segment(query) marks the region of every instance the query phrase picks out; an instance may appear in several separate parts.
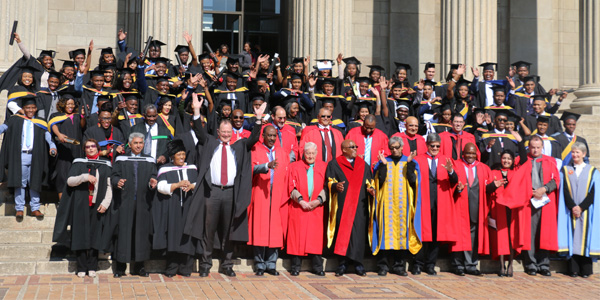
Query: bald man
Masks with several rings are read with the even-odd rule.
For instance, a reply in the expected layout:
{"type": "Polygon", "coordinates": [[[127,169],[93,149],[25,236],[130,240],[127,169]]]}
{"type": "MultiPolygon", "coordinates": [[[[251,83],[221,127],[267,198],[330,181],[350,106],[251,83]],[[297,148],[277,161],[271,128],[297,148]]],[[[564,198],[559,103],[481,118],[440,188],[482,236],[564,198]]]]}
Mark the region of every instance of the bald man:
{"type": "MultiPolygon", "coordinates": [[[[287,115],[285,109],[280,106],[276,106],[274,110],[274,116],[271,123],[264,124],[263,129],[267,126],[273,126],[276,131],[277,136],[277,140],[276,142],[287,154],[289,156],[290,162],[296,161],[299,153],[298,148],[298,144],[295,130],[292,126],[287,124],[287,115]]],[[[263,143],[263,139],[262,135],[259,141],[263,143]]]]}
{"type": "Polygon", "coordinates": [[[350,139],[354,141],[358,147],[357,154],[363,158],[367,164],[369,164],[372,169],[379,159],[378,155],[382,150],[386,157],[390,154],[389,148],[387,147],[388,141],[387,135],[382,131],[376,128],[376,116],[369,114],[365,118],[362,126],[351,129],[346,136],[346,139],[350,139]]]}
{"type": "Polygon", "coordinates": [[[412,116],[406,118],[405,124],[406,128],[405,132],[399,132],[393,135],[402,138],[404,145],[402,154],[405,156],[410,156],[411,152],[416,151],[417,155],[421,155],[427,153],[427,146],[425,140],[421,135],[417,134],[419,127],[419,122],[417,118],[412,116]]]}

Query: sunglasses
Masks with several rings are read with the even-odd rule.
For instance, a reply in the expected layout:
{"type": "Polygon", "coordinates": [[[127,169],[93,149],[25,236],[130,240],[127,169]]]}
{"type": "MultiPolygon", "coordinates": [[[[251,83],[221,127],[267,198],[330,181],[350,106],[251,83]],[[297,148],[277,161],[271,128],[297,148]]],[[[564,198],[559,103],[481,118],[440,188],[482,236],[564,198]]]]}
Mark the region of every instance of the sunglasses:
{"type": "Polygon", "coordinates": [[[508,120],[509,119],[502,118],[498,118],[497,121],[500,122],[507,122],[508,120]]]}
{"type": "Polygon", "coordinates": [[[401,148],[401,146],[391,146],[390,149],[392,150],[396,150],[401,148]]]}
{"type": "Polygon", "coordinates": [[[85,148],[88,149],[97,148],[95,144],[93,145],[86,145],[85,148]]]}
{"type": "Polygon", "coordinates": [[[349,146],[345,148],[352,149],[356,149],[359,147],[355,145],[353,146],[349,146]]]}
{"type": "Polygon", "coordinates": [[[241,120],[245,118],[242,116],[232,116],[232,119],[235,120],[241,120]]]}
{"type": "Polygon", "coordinates": [[[433,149],[440,148],[440,145],[430,145],[427,147],[435,148],[433,149]]]}
{"type": "Polygon", "coordinates": [[[330,119],[333,117],[330,115],[321,115],[320,117],[323,118],[330,119]]]}

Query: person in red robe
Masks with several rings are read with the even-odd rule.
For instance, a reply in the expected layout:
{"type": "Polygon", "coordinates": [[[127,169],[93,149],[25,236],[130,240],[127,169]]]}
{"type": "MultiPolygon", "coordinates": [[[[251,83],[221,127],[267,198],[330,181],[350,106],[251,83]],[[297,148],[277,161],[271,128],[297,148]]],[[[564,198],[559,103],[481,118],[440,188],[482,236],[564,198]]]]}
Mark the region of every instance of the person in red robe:
{"type": "Polygon", "coordinates": [[[231,116],[232,124],[232,129],[231,144],[232,144],[239,140],[243,138],[247,138],[251,135],[250,131],[243,128],[244,120],[244,113],[241,109],[237,109],[232,112],[231,116]]]}
{"type": "Polygon", "coordinates": [[[408,157],[412,151],[417,151],[417,155],[422,155],[426,153],[428,149],[426,143],[425,139],[421,135],[417,134],[419,127],[419,123],[416,117],[411,116],[406,118],[405,124],[406,128],[406,132],[399,132],[393,135],[402,138],[405,146],[403,148],[403,155],[408,157]]]}
{"type": "Polygon", "coordinates": [[[303,160],[291,163],[289,167],[287,181],[287,189],[290,199],[288,206],[288,213],[286,239],[285,246],[288,254],[292,256],[291,276],[298,276],[301,268],[302,257],[307,256],[311,257],[313,274],[324,277],[323,260],[321,256],[323,247],[324,225],[324,209],[323,204],[326,198],[324,187],[327,163],[317,160],[317,145],[309,141],[304,147],[304,156],[303,160]]]}
{"type": "Polygon", "coordinates": [[[278,249],[283,247],[284,232],[282,224],[281,209],[288,200],[286,181],[289,158],[288,154],[276,143],[277,137],[277,130],[272,126],[268,126],[263,129],[263,138],[264,142],[255,144],[251,151],[253,170],[251,203],[248,207],[248,228],[249,236],[248,245],[253,245],[256,275],[261,276],[266,272],[271,275],[276,276],[280,275],[276,269],[276,263],[278,256],[278,249]]]}
{"type": "Polygon", "coordinates": [[[330,110],[326,108],[321,108],[319,111],[318,120],[318,124],[305,127],[302,133],[299,145],[299,157],[302,157],[304,146],[307,142],[314,142],[317,146],[317,160],[327,162],[329,162],[333,159],[342,154],[341,144],[344,139],[342,132],[335,128],[331,125],[332,115],[330,110]]]}
{"type": "Polygon", "coordinates": [[[523,224],[519,233],[531,241],[531,250],[524,250],[523,261],[524,269],[527,274],[533,276],[538,273],[544,276],[551,276],[549,256],[549,251],[558,251],[557,222],[557,214],[558,190],[560,182],[560,176],[554,158],[542,154],[543,146],[543,139],[538,136],[532,136],[529,142],[528,160],[521,166],[507,186],[505,196],[525,203],[523,209],[523,224]]]}
{"type": "Polygon", "coordinates": [[[489,208],[487,204],[487,195],[490,190],[503,185],[505,180],[494,178],[490,168],[477,160],[477,146],[473,143],[469,143],[464,146],[461,159],[454,162],[455,170],[459,179],[455,194],[453,226],[454,226],[458,237],[457,241],[450,246],[450,250],[453,254],[452,262],[454,274],[461,276],[467,275],[482,276],[481,272],[477,269],[478,261],[478,254],[489,248],[489,234],[487,230],[487,217],[489,213],[489,208]]]}
{"type": "Polygon", "coordinates": [[[439,154],[440,146],[440,136],[436,133],[432,133],[427,136],[427,152],[421,155],[417,155],[413,160],[418,164],[420,171],[419,178],[421,193],[421,240],[423,243],[421,250],[416,254],[414,263],[411,271],[413,275],[419,275],[423,269],[428,275],[436,275],[435,266],[439,250],[439,242],[455,242],[457,239],[455,229],[451,226],[453,216],[454,206],[453,193],[455,185],[458,183],[458,177],[454,171],[452,161],[449,157],[439,154]]]}
{"type": "MultiPolygon", "coordinates": [[[[274,118],[272,123],[263,124],[263,128],[267,126],[273,126],[277,131],[277,139],[276,143],[288,153],[291,161],[296,161],[298,156],[298,142],[295,129],[290,125],[286,124],[287,114],[284,108],[277,106],[275,110],[274,118]]],[[[262,142],[262,137],[259,141],[262,142]]]]}
{"type": "MultiPolygon", "coordinates": [[[[464,117],[461,114],[455,113],[452,118],[452,130],[443,132],[439,134],[441,139],[441,145],[440,154],[450,157],[454,160],[459,160],[462,156],[462,151],[465,145],[469,143],[477,144],[476,139],[474,135],[463,130],[465,123],[464,117]]],[[[477,159],[479,162],[481,155],[478,148],[477,151],[477,159]]]]}
{"type": "Polygon", "coordinates": [[[352,129],[347,133],[346,138],[354,141],[358,147],[357,151],[358,155],[364,159],[366,163],[370,165],[372,169],[378,161],[378,155],[382,150],[385,156],[390,156],[390,151],[387,146],[388,142],[388,136],[382,131],[376,128],[376,116],[369,114],[365,118],[361,127],[357,127],[352,129]],[[370,152],[365,150],[370,149],[370,152]]]}
{"type": "Polygon", "coordinates": [[[356,275],[365,276],[366,272],[362,263],[364,256],[367,237],[371,199],[375,194],[371,170],[362,158],[357,156],[357,147],[355,142],[351,140],[345,140],[342,144],[342,154],[328,164],[325,175],[327,179],[326,188],[329,195],[329,218],[327,232],[327,244],[328,248],[334,247],[334,254],[339,255],[339,265],[336,271],[335,276],[343,276],[346,272],[348,263],[354,262],[356,275]]]}

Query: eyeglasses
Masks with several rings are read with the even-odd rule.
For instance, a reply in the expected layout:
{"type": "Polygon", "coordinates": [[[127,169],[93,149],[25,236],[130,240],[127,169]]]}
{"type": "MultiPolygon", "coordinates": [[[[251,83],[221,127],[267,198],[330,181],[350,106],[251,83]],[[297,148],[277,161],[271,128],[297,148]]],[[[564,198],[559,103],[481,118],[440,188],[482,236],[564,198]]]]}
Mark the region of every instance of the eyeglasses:
{"type": "Polygon", "coordinates": [[[391,145],[390,150],[396,150],[401,148],[401,146],[392,146],[391,145]]]}
{"type": "Polygon", "coordinates": [[[94,144],[92,145],[86,145],[85,148],[88,149],[96,148],[98,147],[94,144]]]}
{"type": "Polygon", "coordinates": [[[345,148],[352,149],[356,149],[359,147],[355,145],[353,146],[348,146],[345,148]]]}
{"type": "Polygon", "coordinates": [[[242,116],[232,116],[232,119],[235,120],[241,120],[245,118],[242,116]]]}
{"type": "Polygon", "coordinates": [[[109,121],[113,119],[111,118],[105,117],[107,118],[100,118],[100,120],[108,120],[109,121]]]}
{"type": "Polygon", "coordinates": [[[323,118],[330,119],[333,117],[330,115],[321,115],[320,117],[323,118]]]}
{"type": "Polygon", "coordinates": [[[430,145],[427,147],[435,148],[433,149],[440,148],[440,145],[430,145]]]}
{"type": "Polygon", "coordinates": [[[499,119],[495,119],[499,122],[504,122],[508,121],[508,119],[502,118],[497,118],[499,119]]]}

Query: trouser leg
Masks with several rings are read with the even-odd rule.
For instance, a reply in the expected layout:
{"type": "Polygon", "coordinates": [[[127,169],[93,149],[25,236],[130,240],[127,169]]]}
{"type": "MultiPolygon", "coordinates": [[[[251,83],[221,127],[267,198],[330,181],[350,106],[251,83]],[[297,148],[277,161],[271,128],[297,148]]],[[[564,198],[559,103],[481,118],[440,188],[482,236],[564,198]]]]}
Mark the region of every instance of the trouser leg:
{"type": "Polygon", "coordinates": [[[266,270],[266,264],[265,259],[266,253],[266,247],[256,246],[253,247],[254,256],[254,260],[256,271],[258,271],[262,270],[262,271],[266,270]]]}
{"type": "Polygon", "coordinates": [[[276,264],[278,257],[278,249],[276,248],[270,248],[266,247],[265,250],[265,261],[266,269],[271,270],[275,270],[276,268],[276,264]]]}
{"type": "Polygon", "coordinates": [[[179,257],[178,253],[174,252],[167,252],[166,258],[166,262],[165,275],[174,275],[177,273],[179,265],[179,257]]]}
{"type": "Polygon", "coordinates": [[[26,193],[25,188],[15,188],[15,207],[16,211],[24,211],[25,206],[26,202],[25,199],[25,195],[26,193]]]}
{"type": "Polygon", "coordinates": [[[537,260],[538,254],[537,256],[538,251],[539,253],[537,240],[538,240],[540,220],[541,220],[541,209],[537,209],[532,207],[531,226],[531,250],[524,251],[523,257],[523,261],[524,267],[526,271],[538,271],[540,270],[538,266],[539,262],[537,260]]]}
{"type": "Polygon", "coordinates": [[[376,255],[378,270],[390,271],[389,270],[389,257],[390,255],[389,250],[380,250],[378,254],[376,255]]]}
{"type": "Polygon", "coordinates": [[[93,271],[99,270],[98,269],[98,250],[94,249],[90,249],[89,251],[88,249],[87,266],[88,270],[93,271]]]}
{"type": "Polygon", "coordinates": [[[409,255],[409,251],[407,250],[398,250],[394,251],[393,256],[394,262],[392,266],[392,270],[397,271],[401,270],[405,271],[406,269],[406,262],[409,255]]]}
{"type": "Polygon", "coordinates": [[[310,257],[311,255],[312,270],[315,272],[321,272],[324,270],[323,265],[323,259],[321,255],[313,254],[309,254],[310,257]]]}
{"type": "Polygon", "coordinates": [[[299,272],[301,270],[302,258],[301,256],[293,255],[291,259],[291,271],[295,271],[299,272]]]}
{"type": "Polygon", "coordinates": [[[222,242],[223,257],[220,265],[222,269],[233,268],[233,255],[234,247],[233,243],[229,239],[229,235],[231,228],[232,223],[233,201],[233,189],[223,190],[220,209],[219,213],[220,217],[219,224],[219,237],[222,242]]]}
{"type": "Polygon", "coordinates": [[[471,251],[464,251],[465,263],[465,268],[470,271],[474,271],[477,270],[478,260],[478,227],[476,223],[472,223],[470,229],[471,247],[471,251]]]}
{"type": "Polygon", "coordinates": [[[76,253],[77,269],[77,273],[82,272],[86,272],[89,270],[87,269],[88,265],[87,250],[77,250],[76,253]]]}
{"type": "Polygon", "coordinates": [[[188,254],[180,253],[179,256],[180,256],[179,273],[182,275],[189,275],[192,273],[194,266],[194,262],[195,260],[193,256],[188,254]]]}

